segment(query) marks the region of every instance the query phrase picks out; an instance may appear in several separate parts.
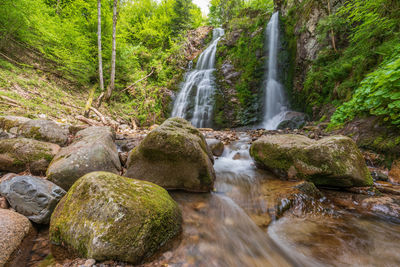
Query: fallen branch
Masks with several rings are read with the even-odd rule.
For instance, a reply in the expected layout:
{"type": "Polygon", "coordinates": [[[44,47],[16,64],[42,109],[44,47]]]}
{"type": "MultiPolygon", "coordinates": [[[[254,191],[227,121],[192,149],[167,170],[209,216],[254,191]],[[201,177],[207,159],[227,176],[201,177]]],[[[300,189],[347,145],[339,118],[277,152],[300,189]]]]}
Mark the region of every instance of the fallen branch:
{"type": "Polygon", "coordinates": [[[9,105],[10,106],[22,108],[23,107],[17,104],[6,102],[0,101],[0,104],[9,105]]]}
{"type": "Polygon", "coordinates": [[[88,108],[95,113],[100,119],[104,125],[108,125],[109,123],[103,115],[96,109],[92,107],[88,108]]]}
{"type": "Polygon", "coordinates": [[[19,103],[16,101],[6,96],[0,95],[0,99],[1,98],[4,100],[9,101],[7,102],[14,104],[12,105],[16,105],[20,107],[21,107],[19,103]]]}
{"type": "Polygon", "coordinates": [[[83,122],[91,126],[103,126],[102,123],[99,122],[88,118],[85,118],[85,117],[81,115],[77,115],[75,118],[78,120],[83,122]]]}
{"type": "Polygon", "coordinates": [[[152,71],[146,76],[139,80],[135,82],[129,86],[122,90],[122,92],[129,90],[135,86],[135,85],[151,76],[154,72],[155,68],[152,68],[152,71]]]}
{"type": "Polygon", "coordinates": [[[4,54],[0,52],[0,55],[9,61],[11,61],[13,63],[24,67],[35,68],[34,66],[29,65],[18,62],[16,60],[12,59],[4,54]]]}

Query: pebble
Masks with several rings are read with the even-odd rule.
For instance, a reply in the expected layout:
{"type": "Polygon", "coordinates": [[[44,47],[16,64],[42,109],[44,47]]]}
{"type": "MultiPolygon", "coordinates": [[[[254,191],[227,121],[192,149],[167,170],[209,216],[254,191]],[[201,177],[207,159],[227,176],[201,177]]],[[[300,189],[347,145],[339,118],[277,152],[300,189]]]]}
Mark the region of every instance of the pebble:
{"type": "Polygon", "coordinates": [[[93,267],[91,266],[95,265],[96,261],[93,259],[89,259],[85,261],[84,266],[87,267],[93,267]]]}

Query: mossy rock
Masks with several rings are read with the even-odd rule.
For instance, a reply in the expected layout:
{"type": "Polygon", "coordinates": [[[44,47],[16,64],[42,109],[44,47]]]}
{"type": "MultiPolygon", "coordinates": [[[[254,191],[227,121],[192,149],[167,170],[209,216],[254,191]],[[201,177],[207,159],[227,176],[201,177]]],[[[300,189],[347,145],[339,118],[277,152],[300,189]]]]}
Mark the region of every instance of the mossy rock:
{"type": "Polygon", "coordinates": [[[119,174],[122,168],[120,162],[116,145],[114,142],[115,138],[115,132],[109,127],[90,127],[77,133],[74,142],[70,145],[61,149],[51,163],[46,173],[48,179],[67,191],[74,183],[77,180],[85,174],[96,171],[105,171],[119,174]]]}
{"type": "Polygon", "coordinates": [[[207,144],[212,152],[213,155],[217,157],[221,156],[223,154],[224,150],[224,145],[221,140],[209,138],[207,139],[206,140],[207,144]]]}
{"type": "Polygon", "coordinates": [[[15,134],[17,131],[18,127],[25,123],[29,121],[31,121],[31,119],[25,117],[11,116],[0,116],[0,129],[1,129],[8,132],[11,130],[13,132],[11,129],[15,128],[15,134]]]}
{"type": "Polygon", "coordinates": [[[85,258],[92,258],[98,261],[113,260],[137,264],[151,256],[181,231],[182,216],[177,203],[171,198],[166,190],[152,183],[124,177],[109,172],[93,172],[82,177],[73,185],[67,194],[58,204],[51,218],[50,227],[50,239],[52,246],[52,253],[56,259],[61,259],[66,254],[61,251],[69,251],[67,255],[75,255],[85,258]]]}
{"type": "Polygon", "coordinates": [[[24,138],[14,138],[12,139],[8,139],[0,140],[0,171],[3,171],[19,173],[27,170],[36,175],[41,175],[46,173],[47,168],[52,160],[61,148],[55,144],[24,138]]]}
{"type": "Polygon", "coordinates": [[[144,140],[128,154],[126,177],[134,177],[155,183],[167,189],[181,189],[194,192],[207,192],[212,190],[215,178],[215,173],[213,167],[213,156],[207,145],[204,137],[200,131],[194,127],[186,120],[179,118],[171,118],[166,121],[160,126],[148,134],[144,140]]]}
{"type": "Polygon", "coordinates": [[[30,120],[19,126],[18,130],[18,134],[25,137],[57,144],[61,146],[67,144],[69,131],[52,121],[46,120],[30,120]]]}
{"type": "Polygon", "coordinates": [[[344,136],[335,136],[327,137],[317,141],[313,140],[301,135],[296,135],[289,134],[285,135],[265,135],[251,145],[250,153],[257,166],[268,170],[283,178],[308,180],[319,186],[343,187],[364,186],[372,185],[373,181],[371,176],[368,170],[364,159],[361,153],[352,139],[344,136]]]}

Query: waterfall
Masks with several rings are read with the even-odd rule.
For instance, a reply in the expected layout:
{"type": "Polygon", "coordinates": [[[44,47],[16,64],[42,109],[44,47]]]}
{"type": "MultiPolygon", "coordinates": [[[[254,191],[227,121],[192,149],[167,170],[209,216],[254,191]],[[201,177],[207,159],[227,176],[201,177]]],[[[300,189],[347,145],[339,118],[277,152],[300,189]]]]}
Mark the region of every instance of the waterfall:
{"type": "Polygon", "coordinates": [[[215,56],[218,42],[224,34],[224,30],[220,28],[216,28],[213,32],[213,40],[206,50],[200,55],[195,69],[186,74],[186,77],[181,89],[175,101],[172,113],[172,117],[181,117],[191,121],[194,126],[199,127],[210,127],[213,105],[213,95],[215,88],[213,71],[214,73],[215,60],[215,56]]]}
{"type": "Polygon", "coordinates": [[[262,124],[263,128],[270,130],[276,129],[283,118],[287,109],[285,95],[283,85],[279,82],[278,73],[278,62],[279,40],[279,13],[275,12],[272,16],[267,26],[266,35],[266,44],[269,50],[269,56],[266,64],[268,67],[268,75],[266,76],[265,91],[264,114],[263,122],[262,124]]]}

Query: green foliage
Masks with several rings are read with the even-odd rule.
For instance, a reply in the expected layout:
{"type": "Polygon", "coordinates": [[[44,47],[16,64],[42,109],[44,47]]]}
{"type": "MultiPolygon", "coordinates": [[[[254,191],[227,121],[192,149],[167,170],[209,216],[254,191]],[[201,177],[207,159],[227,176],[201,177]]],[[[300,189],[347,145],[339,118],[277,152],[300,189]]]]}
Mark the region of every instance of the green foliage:
{"type": "MultiPolygon", "coordinates": [[[[128,117],[136,117],[140,123],[154,123],[162,119],[167,106],[165,94],[167,89],[174,90],[183,70],[177,67],[183,64],[184,59],[180,54],[187,30],[203,24],[204,19],[199,8],[193,4],[191,0],[137,0],[125,1],[121,0],[118,12],[117,37],[116,87],[111,108],[120,106],[116,102],[121,102],[128,117]],[[122,91],[124,88],[148,75],[153,74],[129,90],[122,91]]],[[[58,72],[71,80],[90,87],[97,82],[98,77],[97,52],[97,0],[5,0],[0,2],[0,51],[5,51],[11,39],[15,39],[40,52],[48,59],[54,62],[58,72]]],[[[105,83],[108,84],[110,69],[113,0],[102,0],[102,46],[105,83]]]]}
{"type": "Polygon", "coordinates": [[[397,49],[400,38],[400,2],[393,0],[355,0],[345,2],[336,13],[331,15],[320,21],[317,30],[319,42],[325,47],[319,54],[317,59],[313,62],[311,70],[307,74],[304,84],[304,90],[296,95],[297,101],[309,113],[320,110],[324,105],[331,104],[339,107],[343,102],[350,101],[339,108],[333,119],[334,125],[362,114],[378,115],[387,120],[397,125],[396,104],[390,104],[398,100],[390,98],[398,93],[396,87],[391,83],[382,83],[383,73],[391,68],[394,76],[397,71],[395,67],[397,49]],[[336,52],[332,46],[332,32],[335,38],[336,52]],[[385,96],[377,97],[385,91],[385,96]],[[366,110],[371,108],[370,112],[366,110]]]}
{"type": "Polygon", "coordinates": [[[373,115],[381,117],[382,119],[400,127],[400,45],[398,45],[397,50],[388,60],[384,61],[378,69],[370,74],[362,81],[360,86],[355,92],[351,100],[345,103],[339,107],[331,118],[332,126],[339,125],[360,115],[373,115]]]}

